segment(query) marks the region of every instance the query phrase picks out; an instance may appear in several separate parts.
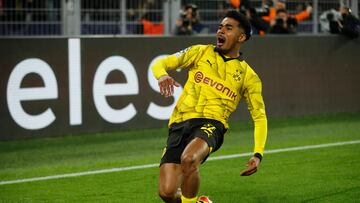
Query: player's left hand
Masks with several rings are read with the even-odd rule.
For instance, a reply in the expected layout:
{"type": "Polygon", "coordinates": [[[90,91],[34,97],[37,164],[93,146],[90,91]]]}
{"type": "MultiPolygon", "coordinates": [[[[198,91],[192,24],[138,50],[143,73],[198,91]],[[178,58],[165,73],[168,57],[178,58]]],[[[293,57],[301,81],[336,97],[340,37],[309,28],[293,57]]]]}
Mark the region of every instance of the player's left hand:
{"type": "Polygon", "coordinates": [[[249,176],[258,171],[257,170],[257,169],[260,163],[260,159],[257,157],[253,156],[247,163],[247,169],[243,170],[240,174],[242,176],[249,176]]]}

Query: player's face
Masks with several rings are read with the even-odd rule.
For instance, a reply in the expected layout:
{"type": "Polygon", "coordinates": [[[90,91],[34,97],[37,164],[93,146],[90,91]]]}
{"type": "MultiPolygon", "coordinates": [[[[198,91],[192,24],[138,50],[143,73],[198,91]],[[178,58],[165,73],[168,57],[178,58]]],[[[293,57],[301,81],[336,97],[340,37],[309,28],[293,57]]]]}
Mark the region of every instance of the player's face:
{"type": "Polygon", "coordinates": [[[234,19],[231,18],[225,17],[220,24],[216,35],[217,39],[217,45],[216,43],[217,48],[221,50],[225,53],[231,52],[238,44],[244,41],[245,41],[246,37],[244,33],[244,30],[238,26],[240,24],[234,19]]]}

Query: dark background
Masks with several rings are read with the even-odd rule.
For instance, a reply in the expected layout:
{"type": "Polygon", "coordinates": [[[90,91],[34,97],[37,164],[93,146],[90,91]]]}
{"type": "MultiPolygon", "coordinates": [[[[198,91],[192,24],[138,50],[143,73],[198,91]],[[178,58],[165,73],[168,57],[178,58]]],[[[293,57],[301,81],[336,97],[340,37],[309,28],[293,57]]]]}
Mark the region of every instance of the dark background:
{"type": "MultiPolygon", "coordinates": [[[[168,122],[153,119],[145,113],[151,101],[159,105],[168,105],[173,102],[172,98],[164,99],[150,87],[147,77],[148,67],[152,59],[159,55],[174,53],[194,44],[210,44],[215,42],[215,37],[141,37],[109,38],[81,38],[82,99],[82,125],[73,126],[69,125],[68,55],[68,39],[64,38],[32,39],[18,39],[14,38],[0,39],[0,140],[4,140],[29,137],[50,136],[85,133],[117,131],[125,129],[153,128],[166,126],[168,122]],[[52,100],[22,102],[23,107],[27,113],[37,114],[50,107],[56,116],[56,120],[46,128],[39,130],[26,130],[17,125],[11,117],[8,110],[6,99],[6,86],[12,69],[21,61],[28,58],[39,58],[48,63],[54,72],[58,83],[59,93],[58,99],[52,100]],[[127,123],[119,124],[111,124],[101,118],[97,111],[93,100],[92,89],[95,72],[100,63],[107,58],[115,55],[122,56],[128,59],[135,67],[139,81],[139,95],[123,96],[112,96],[107,98],[110,105],[114,108],[122,108],[132,101],[137,111],[137,115],[127,123]]],[[[359,61],[360,45],[360,40],[350,40],[340,36],[268,36],[266,37],[254,37],[244,45],[242,49],[245,59],[261,78],[263,83],[263,93],[269,118],[330,113],[360,111],[360,65],[359,61]]],[[[22,87],[42,86],[44,82],[35,74],[28,74],[23,81],[22,87]]],[[[249,115],[244,101],[242,101],[239,110],[232,115],[232,120],[248,119],[249,115]]],[[[115,71],[109,75],[107,82],[125,83],[125,78],[121,72],[115,71]]],[[[186,80],[186,70],[175,74],[175,78],[183,84],[186,80]]]]}

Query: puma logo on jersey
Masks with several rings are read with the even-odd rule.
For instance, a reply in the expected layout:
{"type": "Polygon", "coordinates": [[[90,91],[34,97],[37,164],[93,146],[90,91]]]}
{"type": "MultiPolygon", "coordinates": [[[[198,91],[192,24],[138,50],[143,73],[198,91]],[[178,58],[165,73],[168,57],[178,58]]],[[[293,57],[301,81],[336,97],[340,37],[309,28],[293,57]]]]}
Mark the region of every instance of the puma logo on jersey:
{"type": "Polygon", "coordinates": [[[210,67],[212,67],[212,63],[208,60],[206,61],[209,63],[210,67]]]}

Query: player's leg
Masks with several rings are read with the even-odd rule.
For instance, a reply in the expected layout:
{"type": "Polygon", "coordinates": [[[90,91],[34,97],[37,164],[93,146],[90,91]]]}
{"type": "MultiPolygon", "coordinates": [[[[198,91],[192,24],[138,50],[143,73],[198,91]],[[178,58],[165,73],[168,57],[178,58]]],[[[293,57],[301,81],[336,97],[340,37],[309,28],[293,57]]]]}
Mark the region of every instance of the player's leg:
{"type": "Polygon", "coordinates": [[[183,182],[181,188],[183,196],[187,198],[192,198],[196,197],[198,192],[200,183],[199,170],[199,166],[208,155],[210,149],[206,141],[196,136],[187,146],[182,154],[181,159],[181,167],[183,175],[183,182]]]}
{"type": "Polygon", "coordinates": [[[159,185],[159,195],[165,202],[172,203],[181,203],[181,199],[180,198],[181,194],[179,190],[178,189],[180,188],[182,180],[182,173],[180,164],[169,163],[165,163],[160,166],[159,185]]]}
{"type": "Polygon", "coordinates": [[[159,194],[162,199],[166,202],[171,203],[181,202],[181,193],[178,189],[181,187],[182,179],[182,172],[180,164],[181,163],[180,158],[183,151],[186,146],[185,139],[183,139],[183,126],[184,122],[171,127],[169,130],[169,135],[167,141],[167,145],[163,152],[160,164],[159,187],[159,194]]]}

